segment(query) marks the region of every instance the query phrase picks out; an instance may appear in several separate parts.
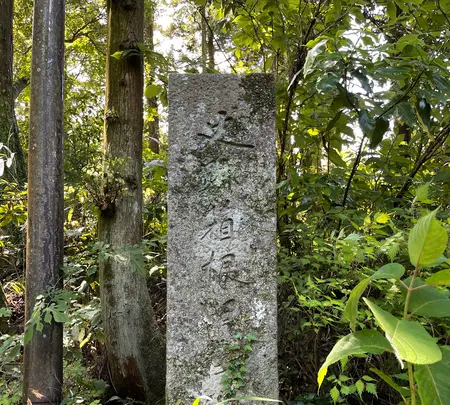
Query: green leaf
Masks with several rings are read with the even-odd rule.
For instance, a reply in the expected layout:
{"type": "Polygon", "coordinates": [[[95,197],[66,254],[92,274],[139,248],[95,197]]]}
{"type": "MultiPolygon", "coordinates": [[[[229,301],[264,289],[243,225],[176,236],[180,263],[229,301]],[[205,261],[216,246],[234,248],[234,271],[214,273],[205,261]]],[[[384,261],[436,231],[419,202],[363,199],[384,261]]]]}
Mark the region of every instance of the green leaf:
{"type": "Polygon", "coordinates": [[[374,128],[370,138],[371,138],[371,148],[375,148],[383,139],[383,137],[386,132],[389,128],[389,121],[383,118],[384,117],[380,117],[376,119],[374,128]]]}
{"type": "Polygon", "coordinates": [[[361,296],[364,292],[370,282],[370,278],[366,278],[359,283],[357,285],[352,291],[346,304],[344,311],[344,315],[350,323],[350,327],[354,332],[356,329],[356,323],[358,312],[358,303],[361,296]]]}
{"type": "Polygon", "coordinates": [[[394,2],[390,0],[387,3],[387,15],[388,15],[391,22],[395,22],[397,19],[397,8],[394,2]]]}
{"type": "Polygon", "coordinates": [[[306,77],[311,71],[312,73],[314,61],[317,55],[321,52],[321,48],[327,43],[329,39],[327,38],[326,38],[321,40],[310,49],[306,57],[303,69],[304,77],[306,77]]]}
{"type": "Polygon", "coordinates": [[[377,393],[376,384],[372,383],[366,383],[366,392],[376,396],[377,398],[377,393]]]}
{"type": "Polygon", "coordinates": [[[34,332],[34,328],[33,325],[27,325],[25,329],[24,339],[24,343],[25,345],[29,343],[32,340],[34,332]]]}
{"type": "Polygon", "coordinates": [[[122,51],[118,51],[116,52],[110,56],[118,60],[120,60],[122,56],[123,52],[122,51]]]}
{"type": "Polygon", "coordinates": [[[147,86],[144,92],[145,97],[150,98],[156,97],[158,95],[163,91],[163,86],[159,85],[155,85],[153,84],[148,86],[147,86]]]}
{"type": "Polygon", "coordinates": [[[332,148],[330,148],[328,152],[330,161],[333,163],[337,166],[342,168],[346,168],[347,166],[347,165],[336,150],[332,148]]]}
{"type": "Polygon", "coordinates": [[[411,263],[415,266],[426,266],[434,263],[441,257],[447,246],[448,237],[446,231],[435,217],[437,210],[436,210],[421,218],[419,220],[410,232],[408,242],[408,249],[411,263]]]}
{"type": "Polygon", "coordinates": [[[412,45],[412,46],[416,45],[423,46],[424,44],[423,40],[419,39],[417,34],[408,34],[403,36],[397,41],[396,45],[397,49],[401,52],[407,45],[412,45]]]}
{"type": "Polygon", "coordinates": [[[448,270],[443,270],[436,273],[426,279],[426,283],[428,284],[441,285],[450,285],[450,269],[446,269],[448,270]]]}
{"type": "Polygon", "coordinates": [[[44,318],[44,322],[49,323],[51,323],[52,319],[52,316],[51,311],[47,310],[45,312],[44,318]]]}
{"type": "Polygon", "coordinates": [[[379,269],[370,277],[372,280],[385,279],[400,279],[403,275],[405,273],[405,269],[403,265],[396,263],[390,263],[383,266],[379,269]]]}
{"type": "Polygon", "coordinates": [[[367,111],[368,110],[361,110],[358,120],[360,128],[365,135],[367,135],[371,134],[374,128],[374,124],[373,120],[369,115],[367,111]]]}
{"type": "MultiPolygon", "coordinates": [[[[428,317],[445,317],[450,316],[450,298],[432,286],[425,286],[425,287],[412,291],[410,295],[409,310],[413,315],[420,315],[428,317]]],[[[424,286],[426,283],[419,278],[415,278],[413,286],[414,287],[424,286]]],[[[400,287],[404,296],[406,295],[406,291],[401,284],[400,287]]],[[[410,278],[405,280],[405,284],[410,285],[410,278]]]]}
{"type": "Polygon", "coordinates": [[[414,364],[431,364],[441,360],[442,356],[441,352],[435,341],[420,323],[414,321],[404,320],[399,320],[388,312],[383,310],[365,297],[364,300],[374,315],[377,322],[386,334],[387,338],[395,350],[396,356],[400,359],[405,360],[414,364]]]}
{"type": "Polygon", "coordinates": [[[403,122],[404,121],[408,126],[412,127],[417,124],[417,119],[414,110],[413,106],[411,104],[404,102],[397,104],[397,112],[403,122]]]}
{"type": "Polygon", "coordinates": [[[430,120],[431,112],[431,107],[430,105],[425,98],[422,98],[417,101],[416,106],[417,114],[417,118],[419,122],[423,128],[425,130],[429,133],[430,132],[431,124],[431,118],[430,120]]]}
{"type": "Polygon", "coordinates": [[[372,354],[381,354],[386,351],[392,351],[392,348],[387,339],[380,334],[377,330],[366,329],[348,335],[339,340],[328,355],[325,361],[322,365],[318,373],[317,380],[320,387],[327,373],[328,367],[332,364],[350,355],[371,353],[372,354]]]}
{"type": "Polygon", "coordinates": [[[417,201],[425,203],[432,203],[433,201],[429,199],[429,183],[425,183],[417,187],[415,191],[415,195],[414,202],[417,201]]]}
{"type": "Polygon", "coordinates": [[[418,391],[422,405],[446,405],[450,404],[450,381],[449,377],[450,373],[450,346],[442,346],[442,360],[436,363],[429,365],[416,366],[414,375],[418,386],[418,391]]]}
{"type": "Polygon", "coordinates": [[[361,398],[362,393],[364,392],[365,386],[364,382],[360,380],[358,380],[355,384],[357,391],[361,398]]]}
{"type": "Polygon", "coordinates": [[[411,396],[410,395],[410,390],[407,388],[399,385],[389,376],[380,370],[376,368],[370,368],[370,370],[378,376],[390,386],[400,394],[403,398],[411,396]]]}
{"type": "Polygon", "coordinates": [[[57,311],[52,311],[53,317],[56,323],[57,322],[62,323],[69,322],[70,320],[69,316],[65,313],[57,311]]]}
{"type": "Polygon", "coordinates": [[[434,73],[433,76],[433,81],[435,84],[438,90],[445,92],[450,92],[450,84],[448,80],[444,77],[436,73],[434,73]]]}
{"type": "Polygon", "coordinates": [[[374,215],[374,221],[380,224],[384,224],[388,223],[390,219],[390,215],[386,213],[384,213],[380,212],[374,215]]]}
{"type": "Polygon", "coordinates": [[[330,394],[334,404],[335,403],[338,401],[340,393],[338,388],[335,386],[330,390],[330,394]]]}

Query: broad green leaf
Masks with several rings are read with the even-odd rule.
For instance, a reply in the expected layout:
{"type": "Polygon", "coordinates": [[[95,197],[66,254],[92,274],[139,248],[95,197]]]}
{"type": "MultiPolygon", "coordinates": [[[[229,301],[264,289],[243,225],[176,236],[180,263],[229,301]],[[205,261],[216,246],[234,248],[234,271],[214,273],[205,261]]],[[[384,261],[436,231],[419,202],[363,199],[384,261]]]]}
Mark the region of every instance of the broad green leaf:
{"type": "Polygon", "coordinates": [[[346,168],[347,166],[347,165],[336,150],[332,148],[330,148],[330,149],[328,152],[330,161],[339,167],[346,168]]]}
{"type": "Polygon", "coordinates": [[[358,312],[358,303],[361,296],[364,292],[370,281],[370,278],[366,278],[359,283],[357,285],[352,291],[346,304],[344,311],[344,315],[350,323],[350,327],[354,332],[356,329],[356,323],[358,312]]]}
{"type": "Polygon", "coordinates": [[[425,183],[417,187],[415,191],[415,196],[414,201],[417,201],[425,203],[432,203],[433,201],[429,199],[429,183],[425,183]]]}
{"type": "Polygon", "coordinates": [[[387,3],[387,14],[392,23],[393,23],[396,21],[397,17],[397,8],[394,2],[390,0],[387,3]]]}
{"type": "Polygon", "coordinates": [[[336,123],[340,118],[342,114],[342,110],[339,110],[336,114],[328,124],[325,130],[325,132],[329,132],[332,128],[333,129],[336,123]]]}
{"type": "Polygon", "coordinates": [[[306,57],[303,69],[304,77],[305,77],[314,69],[312,69],[316,56],[321,52],[321,48],[328,42],[328,38],[325,38],[321,40],[310,49],[306,57]]]}
{"type": "Polygon", "coordinates": [[[144,92],[145,97],[150,98],[152,98],[160,94],[163,90],[163,86],[159,85],[152,85],[154,84],[147,86],[144,92]]]}
{"type": "Polygon", "coordinates": [[[28,344],[32,339],[33,337],[34,332],[34,328],[33,325],[27,325],[25,329],[24,340],[24,345],[28,344]]]}
{"type": "Polygon", "coordinates": [[[70,320],[69,316],[65,313],[57,311],[52,311],[52,314],[55,321],[56,322],[62,323],[69,322],[70,320]]]}
{"type": "Polygon", "coordinates": [[[431,118],[430,120],[431,112],[431,107],[430,105],[425,98],[422,98],[417,101],[416,108],[417,114],[417,118],[423,129],[429,133],[430,132],[431,124],[431,118]]]}
{"type": "Polygon", "coordinates": [[[415,366],[415,371],[414,375],[418,386],[418,390],[422,405],[446,405],[450,404],[450,346],[442,346],[442,360],[436,363],[429,365],[425,365],[415,366]]]}
{"type": "Polygon", "coordinates": [[[371,148],[375,148],[383,139],[383,137],[386,132],[389,128],[389,121],[385,119],[382,117],[376,119],[373,131],[372,132],[370,137],[371,139],[371,148]]]}
{"type": "Polygon", "coordinates": [[[411,104],[404,102],[397,104],[397,112],[403,122],[404,121],[408,126],[412,127],[417,124],[417,119],[414,110],[413,106],[411,104]]]}
{"type": "Polygon", "coordinates": [[[371,280],[386,279],[397,279],[401,278],[405,271],[404,267],[400,264],[394,263],[390,263],[383,266],[378,270],[370,277],[361,281],[352,291],[346,304],[344,311],[344,315],[350,323],[350,327],[354,332],[356,329],[356,323],[358,312],[358,303],[360,298],[364,292],[371,280]]]}
{"type": "Polygon", "coordinates": [[[383,310],[365,297],[364,300],[374,315],[377,322],[386,334],[387,338],[393,347],[398,358],[416,364],[432,364],[442,359],[442,354],[434,339],[428,333],[420,323],[414,321],[404,320],[399,320],[388,312],[383,310]]]}
{"type": "Polygon", "coordinates": [[[450,285],[450,269],[446,269],[448,270],[443,270],[436,273],[426,279],[426,283],[428,284],[441,285],[450,285]]]}
{"type": "Polygon", "coordinates": [[[396,46],[399,52],[400,51],[401,52],[407,45],[418,46],[423,46],[424,44],[423,40],[419,38],[417,34],[409,34],[402,36],[397,42],[396,46]]]}
{"type": "Polygon", "coordinates": [[[328,367],[332,364],[350,355],[363,354],[381,354],[387,351],[392,351],[392,348],[387,339],[380,334],[377,330],[366,329],[345,336],[336,343],[319,370],[317,380],[320,387],[327,373],[328,367]]]}
{"type": "Polygon", "coordinates": [[[449,258],[448,260],[443,254],[440,258],[433,263],[426,267],[431,268],[433,268],[439,266],[441,266],[443,263],[448,262],[449,266],[450,264],[449,258]]]}
{"type": "MultiPolygon", "coordinates": [[[[410,295],[409,308],[409,312],[414,315],[419,315],[429,317],[445,317],[450,316],[450,298],[432,286],[425,286],[425,287],[412,291],[410,295]]],[[[413,288],[426,285],[426,283],[419,278],[415,278],[413,288]]],[[[405,280],[405,284],[409,286],[410,282],[410,278],[405,280]]],[[[404,296],[406,292],[402,285],[400,287],[404,296]]]]}
{"type": "Polygon", "coordinates": [[[408,388],[398,385],[391,377],[380,370],[376,368],[370,368],[370,370],[378,376],[384,381],[401,395],[403,399],[410,396],[410,391],[408,388]]]}
{"type": "Polygon", "coordinates": [[[361,110],[361,111],[359,115],[358,122],[360,126],[362,132],[366,135],[367,135],[371,134],[374,128],[374,124],[373,120],[369,115],[367,111],[368,110],[361,110]]]}
{"type": "Polygon", "coordinates": [[[433,76],[433,81],[438,89],[438,90],[446,92],[450,92],[450,84],[448,80],[444,77],[443,76],[436,73],[434,73],[433,76]]]}
{"type": "Polygon", "coordinates": [[[383,266],[379,269],[370,277],[372,280],[385,279],[400,279],[403,275],[405,273],[405,269],[403,265],[396,263],[390,263],[383,266]]]}
{"type": "Polygon", "coordinates": [[[448,236],[445,230],[437,219],[435,218],[436,210],[419,219],[419,220],[410,232],[408,242],[408,250],[411,263],[415,266],[426,266],[434,263],[442,256],[447,246],[448,236]]]}

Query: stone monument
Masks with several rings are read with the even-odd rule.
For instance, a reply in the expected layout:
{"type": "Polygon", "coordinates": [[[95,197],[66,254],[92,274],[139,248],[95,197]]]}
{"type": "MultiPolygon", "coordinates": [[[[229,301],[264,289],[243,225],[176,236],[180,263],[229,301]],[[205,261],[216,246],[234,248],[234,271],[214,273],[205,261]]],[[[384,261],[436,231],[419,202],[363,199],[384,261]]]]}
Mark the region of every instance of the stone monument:
{"type": "Polygon", "coordinates": [[[208,75],[172,74],[169,79],[169,209],[167,335],[167,385],[168,405],[191,404],[196,397],[208,396],[214,401],[239,396],[254,396],[278,399],[277,354],[276,256],[275,89],[273,76],[263,74],[241,75],[208,75]]]}

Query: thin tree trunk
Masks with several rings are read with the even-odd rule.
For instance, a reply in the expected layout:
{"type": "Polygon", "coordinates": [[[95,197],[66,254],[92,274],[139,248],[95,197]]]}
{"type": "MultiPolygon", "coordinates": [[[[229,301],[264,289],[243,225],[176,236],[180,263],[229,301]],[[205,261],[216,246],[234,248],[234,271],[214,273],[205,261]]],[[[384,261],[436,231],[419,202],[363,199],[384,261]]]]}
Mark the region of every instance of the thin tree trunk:
{"type": "MultiPolygon", "coordinates": [[[[215,69],[215,59],[214,38],[214,33],[210,25],[208,26],[207,35],[208,33],[207,38],[208,58],[208,70],[212,73],[215,69]]],[[[205,23],[207,22],[206,20],[205,23]]]]}
{"type": "MultiPolygon", "coordinates": [[[[148,109],[147,112],[148,118],[146,124],[145,132],[148,136],[149,147],[153,153],[159,154],[159,127],[158,104],[158,100],[156,96],[146,99],[148,109]]],[[[154,52],[154,21],[155,3],[150,0],[147,6],[148,10],[145,30],[146,43],[150,52],[154,52]]],[[[151,60],[147,67],[147,85],[152,85],[155,80],[155,72],[154,65],[151,60]]]]}
{"type": "MultiPolygon", "coordinates": [[[[165,381],[165,345],[156,323],[144,277],[138,274],[130,261],[124,262],[113,256],[102,261],[100,265],[100,273],[102,312],[109,366],[113,386],[119,395],[126,396],[154,403],[164,397],[165,381]]],[[[99,239],[114,249],[140,244],[142,233],[142,153],[143,111],[143,61],[141,56],[135,54],[117,60],[111,56],[107,57],[107,76],[104,145],[105,167],[105,179],[110,178],[110,162],[114,160],[120,162],[119,172],[113,175],[120,178],[119,187],[116,198],[110,198],[109,209],[102,210],[99,220],[99,239]]],[[[108,44],[107,55],[130,49],[136,49],[143,36],[144,0],[108,0],[108,44]]],[[[105,198],[108,198],[108,184],[105,184],[105,198]]]]}
{"type": "Polygon", "coordinates": [[[207,43],[207,32],[206,15],[205,6],[200,6],[199,9],[200,16],[201,32],[201,50],[202,54],[201,57],[201,61],[202,73],[206,73],[207,71],[207,58],[208,54],[207,43]]]}
{"type": "Polygon", "coordinates": [[[13,0],[0,0],[0,98],[0,142],[8,147],[11,151],[15,153],[15,158],[11,167],[6,170],[6,179],[22,184],[26,181],[26,170],[23,152],[18,135],[17,126],[15,125],[14,106],[15,93],[12,78],[13,54],[13,12],[14,4],[13,0]]]}
{"type": "MultiPolygon", "coordinates": [[[[27,247],[26,268],[26,320],[30,319],[37,296],[53,289],[62,287],[62,280],[60,270],[63,263],[63,223],[64,219],[63,184],[63,86],[64,64],[64,28],[65,0],[41,0],[35,3],[33,24],[32,75],[31,85],[29,159],[27,247]]],[[[25,345],[23,403],[57,404],[61,401],[62,374],[63,324],[53,322],[45,325],[42,332],[35,331],[31,342],[25,345]]]]}

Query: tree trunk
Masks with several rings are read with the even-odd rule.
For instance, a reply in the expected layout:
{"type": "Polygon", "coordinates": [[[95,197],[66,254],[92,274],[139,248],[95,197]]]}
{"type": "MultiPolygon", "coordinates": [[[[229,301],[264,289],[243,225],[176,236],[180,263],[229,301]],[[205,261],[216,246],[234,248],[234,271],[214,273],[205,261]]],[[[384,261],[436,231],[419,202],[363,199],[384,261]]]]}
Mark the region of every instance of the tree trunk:
{"type": "Polygon", "coordinates": [[[212,30],[211,26],[208,26],[207,44],[208,52],[208,69],[210,72],[214,72],[215,68],[215,59],[214,38],[214,33],[212,30]]]}
{"type": "MultiPolygon", "coordinates": [[[[144,0],[108,0],[108,44],[104,147],[105,167],[105,200],[109,199],[101,211],[99,222],[99,239],[114,249],[140,244],[142,233],[142,153],[143,111],[143,61],[141,55],[131,54],[118,60],[109,56],[119,51],[137,50],[138,43],[142,42],[143,32],[144,0]],[[111,173],[111,162],[119,162],[118,173],[111,173]],[[111,187],[116,188],[115,197],[107,197],[111,187]],[[111,177],[118,179],[113,185],[107,183],[111,177]]],[[[112,382],[117,394],[154,403],[164,397],[165,383],[165,345],[155,321],[145,278],[137,273],[130,261],[125,262],[114,256],[100,262],[101,301],[105,339],[112,382]]]]}
{"type": "Polygon", "coordinates": [[[199,7],[200,18],[201,28],[201,61],[202,73],[206,73],[207,71],[207,58],[208,54],[207,43],[207,35],[206,12],[206,5],[205,7],[204,5],[199,7]]]}
{"type": "MultiPolygon", "coordinates": [[[[148,109],[147,113],[148,116],[146,124],[145,132],[148,136],[149,147],[153,153],[159,154],[159,127],[158,104],[158,100],[156,96],[150,98],[146,98],[148,109]]],[[[145,35],[146,43],[150,52],[154,52],[154,21],[155,3],[149,0],[146,4],[146,24],[145,35]]],[[[154,65],[150,59],[150,61],[147,66],[147,85],[152,85],[155,80],[155,72],[154,65]]]]}
{"type": "MultiPolygon", "coordinates": [[[[37,296],[53,289],[62,287],[61,268],[63,264],[63,224],[64,220],[63,181],[63,86],[64,64],[64,26],[65,4],[64,0],[39,0],[34,6],[30,119],[28,203],[27,247],[26,268],[26,320],[30,319],[37,296]]],[[[44,328],[42,332],[35,331],[31,342],[25,345],[23,403],[55,404],[61,401],[62,372],[63,324],[53,322],[49,324],[44,322],[44,328]]]]}
{"type": "Polygon", "coordinates": [[[0,59],[2,62],[0,64],[0,142],[8,147],[11,151],[15,153],[15,156],[12,167],[6,170],[6,178],[10,181],[14,181],[20,184],[24,183],[26,179],[26,171],[22,148],[19,140],[17,128],[14,117],[14,91],[12,77],[13,55],[13,0],[0,0],[0,59]]]}

